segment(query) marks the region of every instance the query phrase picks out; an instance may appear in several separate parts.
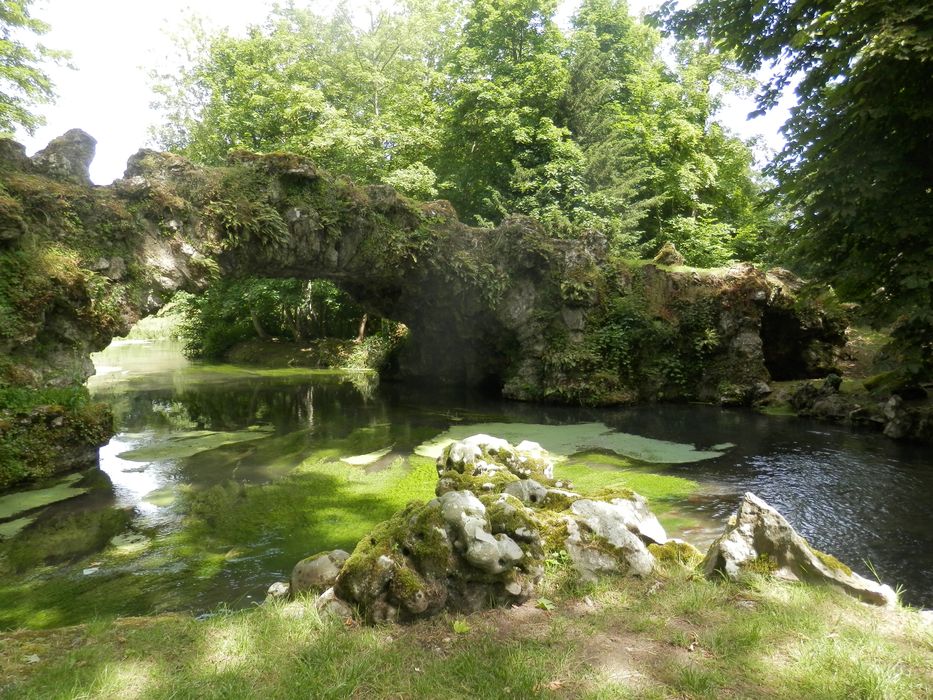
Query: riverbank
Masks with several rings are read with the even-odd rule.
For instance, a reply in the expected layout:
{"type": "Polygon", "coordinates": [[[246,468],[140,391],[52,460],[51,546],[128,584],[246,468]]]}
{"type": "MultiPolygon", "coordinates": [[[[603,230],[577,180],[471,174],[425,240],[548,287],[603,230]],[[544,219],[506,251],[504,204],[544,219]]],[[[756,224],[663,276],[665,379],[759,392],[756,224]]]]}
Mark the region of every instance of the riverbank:
{"type": "Polygon", "coordinates": [[[311,600],[269,604],[238,612],[219,611],[203,618],[175,615],[108,620],[47,631],[20,631],[0,634],[0,698],[314,697],[319,698],[771,698],[925,698],[933,687],[933,627],[916,610],[872,608],[829,589],[765,579],[752,573],[738,583],[710,582],[682,565],[666,563],[645,579],[615,578],[584,585],[560,562],[550,565],[538,597],[517,608],[492,610],[463,617],[447,615],[406,626],[361,627],[347,620],[319,617],[311,600]]]}
{"type": "Polygon", "coordinates": [[[847,342],[837,362],[839,374],[832,373],[823,379],[770,381],[772,392],[756,404],[759,411],[771,415],[793,415],[847,426],[853,430],[879,432],[888,438],[924,443],[933,443],[933,401],[928,390],[932,387],[905,386],[893,360],[884,354],[891,336],[863,327],[854,326],[847,329],[847,342]]]}

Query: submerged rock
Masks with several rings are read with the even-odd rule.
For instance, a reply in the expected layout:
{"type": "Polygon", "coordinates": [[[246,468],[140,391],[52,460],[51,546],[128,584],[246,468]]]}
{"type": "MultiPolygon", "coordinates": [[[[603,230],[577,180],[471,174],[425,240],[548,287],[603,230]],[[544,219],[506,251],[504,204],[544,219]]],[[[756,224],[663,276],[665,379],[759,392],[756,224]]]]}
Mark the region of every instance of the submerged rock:
{"type": "Polygon", "coordinates": [[[812,583],[828,583],[861,600],[876,605],[893,606],[897,601],[896,593],[889,586],[873,582],[860,576],[830,555],[814,549],[800,536],[780,513],[752,493],[746,493],[741,505],[722,535],[712,543],[702,564],[703,571],[708,578],[723,575],[734,580],[747,570],[775,574],[812,583]]]}

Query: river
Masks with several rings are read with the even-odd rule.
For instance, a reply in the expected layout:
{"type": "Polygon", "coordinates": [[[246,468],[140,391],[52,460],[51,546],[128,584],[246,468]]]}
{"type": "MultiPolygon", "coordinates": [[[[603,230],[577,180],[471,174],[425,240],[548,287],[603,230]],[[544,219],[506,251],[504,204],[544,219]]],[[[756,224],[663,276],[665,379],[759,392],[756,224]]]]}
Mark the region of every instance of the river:
{"type": "Polygon", "coordinates": [[[93,396],[113,406],[119,432],[100,452],[100,472],[50,481],[28,491],[0,497],[0,531],[15,550],[0,589],[0,626],[57,626],[111,614],[144,614],[176,610],[207,614],[221,606],[240,607],[260,602],[269,583],[286,579],[294,562],[316,550],[352,544],[410,488],[417,497],[429,495],[430,483],[413,481],[414,450],[429,454],[432,440],[489,431],[514,440],[527,436],[559,454],[592,453],[566,461],[618,472],[619,478],[651,489],[668,532],[704,547],[716,536],[745,491],[752,491],[776,507],[815,547],[830,552],[862,574],[901,587],[904,602],[933,607],[933,533],[930,504],[933,476],[928,449],[804,420],[696,405],[663,405],[602,409],[515,403],[432,386],[378,385],[371,374],[265,369],[187,362],[172,342],[119,341],[94,358],[99,373],[88,382],[93,396]],[[83,540],[67,534],[77,528],[88,535],[83,540]],[[26,495],[32,508],[16,511],[26,495]],[[313,462],[324,466],[312,472],[305,466],[313,462]]]}

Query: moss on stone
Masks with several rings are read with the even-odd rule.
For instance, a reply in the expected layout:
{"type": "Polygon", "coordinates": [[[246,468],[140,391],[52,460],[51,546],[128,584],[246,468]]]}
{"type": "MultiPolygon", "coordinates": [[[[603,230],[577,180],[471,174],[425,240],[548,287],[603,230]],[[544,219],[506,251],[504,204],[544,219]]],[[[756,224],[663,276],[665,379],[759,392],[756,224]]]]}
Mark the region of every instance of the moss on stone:
{"type": "Polygon", "coordinates": [[[849,567],[830,554],[818,550],[808,545],[810,552],[825,566],[829,569],[835,572],[841,573],[847,576],[851,576],[853,572],[849,567]]]}
{"type": "Polygon", "coordinates": [[[462,473],[452,469],[448,469],[442,472],[439,476],[436,493],[439,496],[449,491],[467,490],[476,494],[491,493],[500,493],[510,483],[519,481],[519,477],[505,469],[475,476],[471,474],[462,473]]]}
{"type": "Polygon", "coordinates": [[[647,547],[650,552],[659,562],[676,564],[694,568],[702,561],[703,555],[698,549],[688,542],[670,540],[663,544],[650,543],[647,547]]]}
{"type": "Polygon", "coordinates": [[[761,553],[755,558],[746,561],[741,564],[741,569],[746,572],[769,576],[773,574],[778,568],[778,562],[774,557],[766,553],[761,553]]]}

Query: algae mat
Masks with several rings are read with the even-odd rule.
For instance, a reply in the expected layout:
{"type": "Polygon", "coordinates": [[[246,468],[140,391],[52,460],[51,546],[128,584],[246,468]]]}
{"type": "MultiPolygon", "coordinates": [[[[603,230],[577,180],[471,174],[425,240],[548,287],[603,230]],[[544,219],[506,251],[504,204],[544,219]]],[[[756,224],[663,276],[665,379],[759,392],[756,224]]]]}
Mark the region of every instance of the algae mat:
{"type": "Polygon", "coordinates": [[[633,459],[656,464],[678,464],[694,462],[720,457],[725,452],[716,450],[699,450],[693,445],[654,439],[617,431],[601,423],[594,422],[568,425],[548,425],[517,423],[483,423],[453,426],[435,438],[418,446],[414,452],[419,455],[436,459],[451,442],[481,433],[505,439],[514,444],[526,440],[537,442],[554,456],[559,458],[589,450],[607,450],[633,459]]]}
{"type": "Polygon", "coordinates": [[[254,427],[246,430],[230,432],[194,431],[173,435],[163,440],[159,440],[151,445],[120,453],[116,456],[127,461],[148,462],[190,457],[196,454],[223,446],[240,442],[260,439],[268,436],[271,430],[263,427],[254,427]]]}
{"type": "Polygon", "coordinates": [[[83,478],[83,474],[72,474],[52,486],[47,488],[16,492],[0,497],[0,519],[6,519],[18,514],[60,501],[66,500],[88,492],[88,488],[77,488],[73,485],[83,478]]]}

